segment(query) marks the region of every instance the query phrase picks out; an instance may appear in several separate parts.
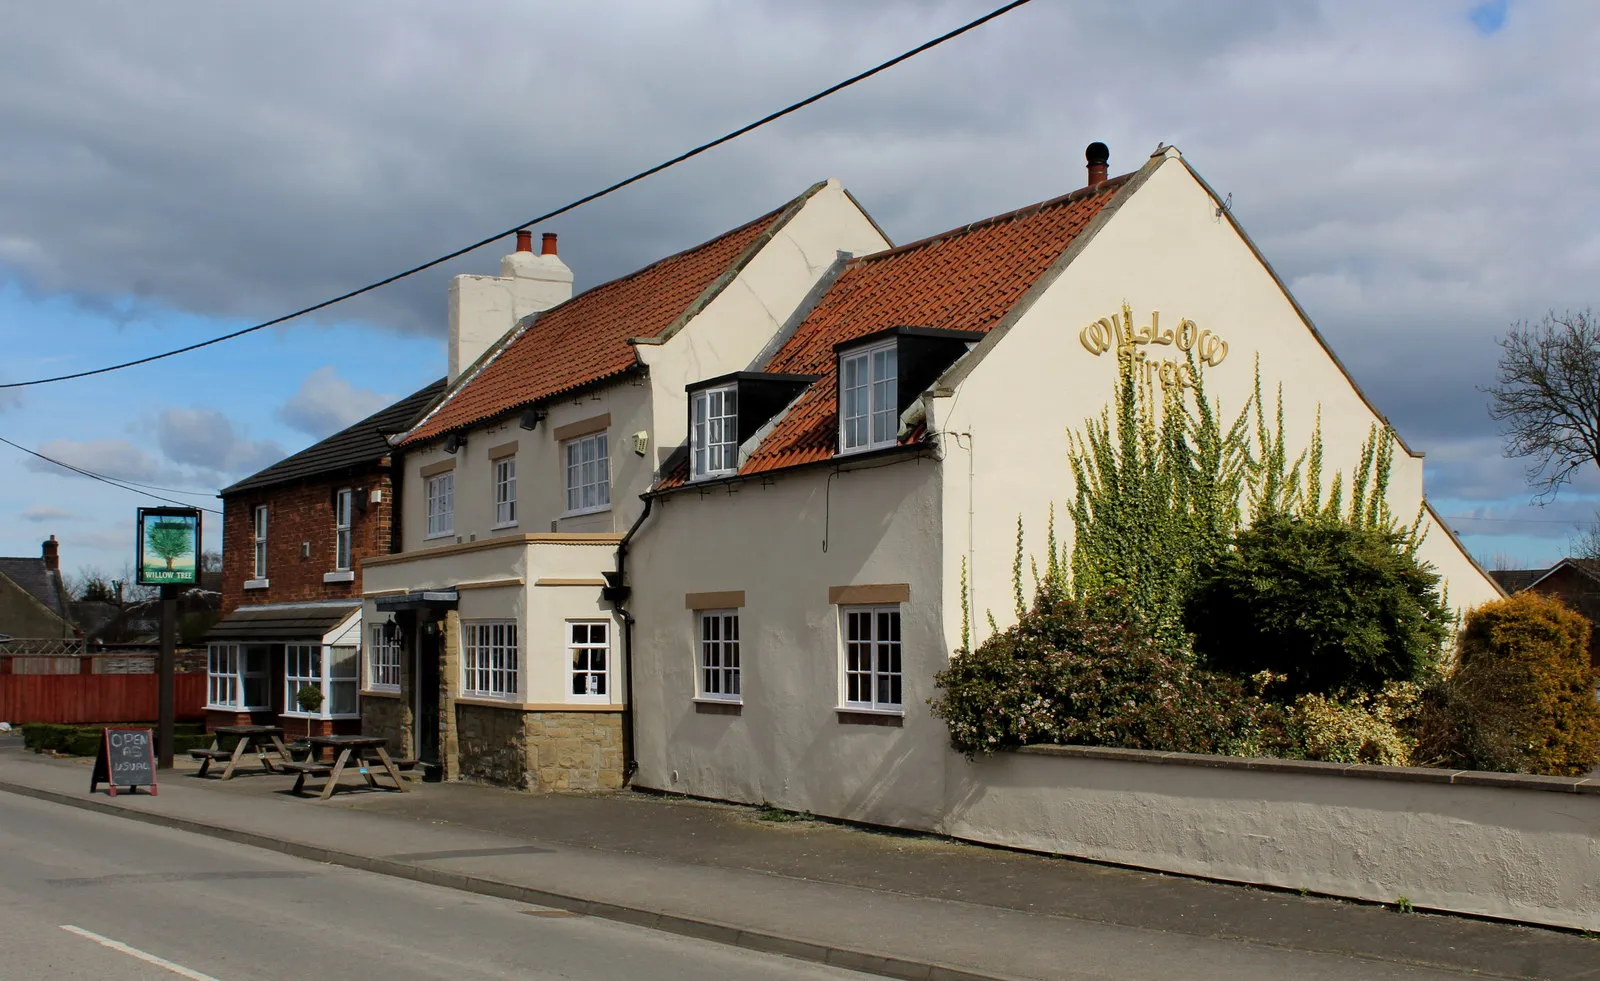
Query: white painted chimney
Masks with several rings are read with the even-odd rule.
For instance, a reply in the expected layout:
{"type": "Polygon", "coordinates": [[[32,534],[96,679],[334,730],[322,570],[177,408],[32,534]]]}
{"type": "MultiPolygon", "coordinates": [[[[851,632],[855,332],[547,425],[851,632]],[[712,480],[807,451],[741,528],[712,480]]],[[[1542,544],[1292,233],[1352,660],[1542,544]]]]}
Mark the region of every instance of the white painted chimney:
{"type": "Polygon", "coordinates": [[[555,233],[544,233],[541,254],[532,252],[531,231],[517,232],[517,250],[502,258],[500,277],[462,274],[452,279],[449,289],[448,381],[452,383],[523,317],[564,302],[572,296],[573,273],[557,255],[555,233]]]}

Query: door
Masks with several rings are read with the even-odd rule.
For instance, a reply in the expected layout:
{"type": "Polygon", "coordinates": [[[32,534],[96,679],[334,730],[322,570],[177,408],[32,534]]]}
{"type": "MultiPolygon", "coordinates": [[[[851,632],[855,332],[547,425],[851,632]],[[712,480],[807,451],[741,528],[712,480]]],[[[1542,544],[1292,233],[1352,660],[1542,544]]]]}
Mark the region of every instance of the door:
{"type": "Polygon", "coordinates": [[[420,762],[436,765],[440,764],[440,667],[442,655],[442,633],[437,622],[419,616],[421,629],[414,632],[414,649],[415,706],[417,756],[420,762]]]}

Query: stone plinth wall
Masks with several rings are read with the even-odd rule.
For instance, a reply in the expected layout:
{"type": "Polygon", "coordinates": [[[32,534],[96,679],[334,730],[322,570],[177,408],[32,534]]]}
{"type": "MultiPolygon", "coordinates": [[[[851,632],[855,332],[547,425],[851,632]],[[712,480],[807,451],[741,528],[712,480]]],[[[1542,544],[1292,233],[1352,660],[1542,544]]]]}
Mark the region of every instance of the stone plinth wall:
{"type": "Polygon", "coordinates": [[[455,732],[459,756],[458,779],[482,782],[526,790],[529,786],[528,767],[529,750],[524,741],[524,712],[518,707],[510,706],[503,708],[457,702],[455,732]]]}
{"type": "Polygon", "coordinates": [[[617,790],[623,786],[623,761],[620,712],[528,712],[524,720],[530,765],[536,788],[540,790],[617,790]]]}
{"type": "Polygon", "coordinates": [[[573,712],[530,710],[517,706],[500,707],[460,702],[455,706],[460,778],[528,790],[589,791],[620,789],[624,783],[620,712],[573,712]]]}
{"type": "Polygon", "coordinates": [[[361,730],[363,734],[384,737],[388,742],[387,749],[392,756],[412,757],[412,711],[402,698],[363,693],[361,700],[361,730]]]}

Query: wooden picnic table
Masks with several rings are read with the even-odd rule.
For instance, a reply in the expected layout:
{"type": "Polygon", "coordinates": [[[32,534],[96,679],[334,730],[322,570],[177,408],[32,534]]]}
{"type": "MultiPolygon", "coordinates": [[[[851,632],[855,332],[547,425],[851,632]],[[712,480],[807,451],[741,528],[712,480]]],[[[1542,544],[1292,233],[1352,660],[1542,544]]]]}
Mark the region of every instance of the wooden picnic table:
{"type": "Polygon", "coordinates": [[[409,792],[398,768],[386,751],[387,740],[383,737],[351,735],[309,736],[307,740],[313,751],[311,758],[304,762],[292,762],[283,764],[284,771],[298,773],[292,793],[301,794],[308,777],[326,777],[319,799],[327,800],[340,785],[340,780],[355,753],[354,764],[370,789],[392,789],[404,792],[409,792]],[[338,754],[334,763],[330,766],[319,761],[317,750],[323,748],[338,749],[338,754]],[[378,783],[376,776],[386,774],[394,783],[393,789],[378,783]],[[366,758],[367,750],[377,758],[373,761],[366,758]]]}
{"type": "Polygon", "coordinates": [[[250,725],[219,726],[212,730],[214,738],[210,748],[190,750],[191,758],[203,761],[197,776],[204,777],[214,762],[226,760],[227,764],[220,776],[222,780],[230,780],[247,751],[253,749],[265,772],[278,772],[268,753],[276,753],[280,766],[291,762],[291,756],[282,739],[284,729],[276,726],[250,725]],[[232,751],[220,749],[221,736],[238,737],[232,751]]]}

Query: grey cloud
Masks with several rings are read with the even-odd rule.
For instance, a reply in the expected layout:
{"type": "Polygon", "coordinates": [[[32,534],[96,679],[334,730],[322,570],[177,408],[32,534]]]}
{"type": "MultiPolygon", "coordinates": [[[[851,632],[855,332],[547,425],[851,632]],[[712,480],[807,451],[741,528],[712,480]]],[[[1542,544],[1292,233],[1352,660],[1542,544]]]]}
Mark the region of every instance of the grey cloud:
{"type": "MultiPolygon", "coordinates": [[[[182,480],[182,475],[163,465],[160,461],[126,439],[104,439],[80,441],[55,438],[36,447],[38,454],[100,475],[126,481],[149,482],[182,480]]],[[[23,465],[33,472],[71,476],[78,476],[64,467],[30,455],[23,465]]]]}
{"type": "Polygon", "coordinates": [[[340,376],[334,366],[329,365],[317,369],[305,378],[298,390],[277,412],[278,420],[319,440],[370,415],[395,401],[396,396],[374,392],[370,389],[358,388],[340,376]]]}
{"type": "Polygon", "coordinates": [[[84,516],[75,513],[64,509],[51,506],[36,506],[20,512],[19,517],[28,522],[37,523],[71,522],[85,520],[84,516]]]}
{"type": "Polygon", "coordinates": [[[170,408],[161,412],[157,421],[157,440],[164,454],[173,462],[190,466],[212,474],[236,474],[253,472],[287,455],[282,447],[272,440],[252,441],[240,437],[224,413],[211,409],[170,408]]]}

